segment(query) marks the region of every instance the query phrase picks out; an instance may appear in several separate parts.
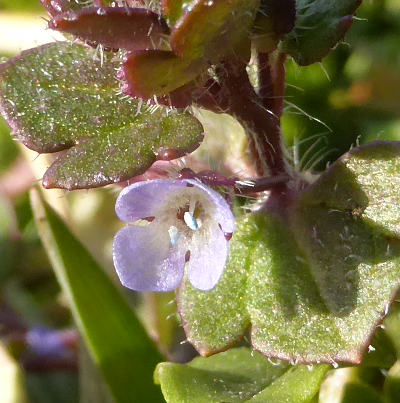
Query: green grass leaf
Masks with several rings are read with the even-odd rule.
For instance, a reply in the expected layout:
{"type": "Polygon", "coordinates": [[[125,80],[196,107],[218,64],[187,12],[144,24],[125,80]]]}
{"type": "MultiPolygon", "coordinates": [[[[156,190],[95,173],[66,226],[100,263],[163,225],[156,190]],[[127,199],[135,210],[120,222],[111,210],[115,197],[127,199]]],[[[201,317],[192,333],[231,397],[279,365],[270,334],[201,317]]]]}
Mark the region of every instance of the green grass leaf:
{"type": "Polygon", "coordinates": [[[116,401],[129,403],[149,401],[154,402],[162,401],[159,388],[153,384],[152,375],[156,364],[161,360],[161,356],[134,313],[111,280],[107,276],[52,208],[44,202],[38,190],[32,189],[31,200],[37,226],[41,238],[62,288],[68,298],[74,318],[94,361],[99,367],[116,401]]]}

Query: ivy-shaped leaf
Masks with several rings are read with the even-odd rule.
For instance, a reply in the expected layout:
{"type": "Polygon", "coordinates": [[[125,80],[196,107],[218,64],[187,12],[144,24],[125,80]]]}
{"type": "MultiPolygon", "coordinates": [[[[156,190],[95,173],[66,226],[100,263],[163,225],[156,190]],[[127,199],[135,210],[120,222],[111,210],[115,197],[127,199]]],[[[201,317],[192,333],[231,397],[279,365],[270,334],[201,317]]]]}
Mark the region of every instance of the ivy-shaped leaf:
{"type": "Polygon", "coordinates": [[[305,203],[315,205],[324,205],[330,208],[348,212],[355,216],[359,216],[378,231],[382,231],[391,237],[400,237],[400,211],[398,207],[400,203],[400,154],[400,142],[376,142],[362,147],[353,149],[339,160],[302,196],[305,203]]]}
{"type": "MultiPolygon", "coordinates": [[[[244,329],[229,321],[236,313],[247,319],[246,310],[251,322],[251,341],[254,348],[269,357],[283,359],[298,363],[360,363],[378,325],[384,317],[400,286],[400,255],[399,218],[400,193],[398,183],[400,179],[400,144],[387,142],[373,144],[353,150],[341,158],[316,182],[298,196],[286,213],[263,210],[249,216],[239,223],[232,245],[231,257],[227,267],[226,277],[236,291],[237,297],[230,295],[223,279],[221,285],[204,297],[198,292],[186,296],[187,302],[180,307],[189,339],[202,354],[212,353],[215,345],[220,350],[229,346],[234,338],[223,339],[228,334],[238,336],[244,329]],[[212,329],[212,325],[225,323],[223,335],[212,329]],[[200,302],[199,309],[188,309],[191,301],[200,302]],[[212,318],[210,327],[206,325],[207,318],[212,318]],[[204,333],[197,331],[202,326],[206,329],[204,333]],[[201,347],[211,346],[208,350],[201,347]]],[[[392,351],[387,364],[393,359],[392,351]]]]}
{"type": "Polygon", "coordinates": [[[202,141],[202,125],[188,113],[170,110],[160,106],[147,107],[139,100],[123,98],[119,92],[119,83],[115,77],[116,69],[120,67],[120,61],[113,59],[102,62],[94,60],[94,51],[82,46],[65,43],[54,43],[27,51],[0,66],[0,110],[12,128],[14,136],[28,147],[40,153],[68,150],[56,159],[43,178],[43,186],[71,189],[96,187],[125,180],[144,172],[159,158],[164,158],[166,148],[175,150],[174,157],[193,151],[202,141]]]}
{"type": "Polygon", "coordinates": [[[297,15],[295,28],[286,37],[282,43],[282,49],[285,53],[289,53],[296,61],[299,65],[307,65],[321,61],[338,42],[342,40],[348,30],[352,26],[353,20],[353,16],[357,9],[360,5],[362,0],[337,0],[333,1],[319,0],[296,0],[296,5],[297,15]]]}

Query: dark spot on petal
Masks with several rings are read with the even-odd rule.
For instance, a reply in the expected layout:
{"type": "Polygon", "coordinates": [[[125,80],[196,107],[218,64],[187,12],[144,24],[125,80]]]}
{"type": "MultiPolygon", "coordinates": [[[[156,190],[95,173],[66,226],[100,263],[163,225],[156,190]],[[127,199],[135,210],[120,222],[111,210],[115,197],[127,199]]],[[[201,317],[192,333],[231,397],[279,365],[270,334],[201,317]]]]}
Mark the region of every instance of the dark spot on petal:
{"type": "Polygon", "coordinates": [[[224,232],[222,228],[221,224],[218,223],[218,225],[222,232],[223,231],[224,233],[225,238],[228,242],[229,241],[232,239],[233,233],[228,233],[224,232]]]}
{"type": "Polygon", "coordinates": [[[186,263],[189,262],[191,253],[190,252],[189,250],[188,250],[185,255],[185,261],[186,263]]]}
{"type": "Polygon", "coordinates": [[[187,182],[186,187],[194,187],[194,185],[190,183],[188,183],[187,182]]]}
{"type": "Polygon", "coordinates": [[[228,242],[229,241],[232,239],[233,233],[224,233],[225,238],[228,242]]]}
{"type": "Polygon", "coordinates": [[[141,219],[146,221],[150,222],[153,222],[155,218],[154,216],[149,216],[151,217],[145,217],[141,219]]]}

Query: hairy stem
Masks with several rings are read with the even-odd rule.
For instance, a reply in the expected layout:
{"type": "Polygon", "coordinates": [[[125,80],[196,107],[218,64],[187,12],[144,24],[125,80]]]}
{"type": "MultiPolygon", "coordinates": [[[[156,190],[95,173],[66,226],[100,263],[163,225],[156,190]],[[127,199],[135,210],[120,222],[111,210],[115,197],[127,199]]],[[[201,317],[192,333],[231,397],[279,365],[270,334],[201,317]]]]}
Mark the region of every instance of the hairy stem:
{"type": "Polygon", "coordinates": [[[258,59],[258,65],[259,87],[258,94],[262,101],[265,108],[273,112],[278,117],[282,116],[286,85],[285,80],[286,75],[285,64],[287,57],[286,53],[279,53],[274,55],[270,53],[258,53],[257,57],[258,59]]]}
{"type": "Polygon", "coordinates": [[[255,193],[282,187],[289,180],[289,176],[285,175],[281,175],[277,176],[246,179],[243,180],[238,178],[228,178],[214,171],[201,171],[196,173],[189,168],[185,168],[180,171],[179,178],[186,179],[199,179],[201,182],[210,186],[218,186],[234,188],[235,192],[239,194],[248,194],[255,193]]]}
{"type": "Polygon", "coordinates": [[[223,65],[217,72],[222,86],[230,102],[229,107],[230,112],[235,116],[245,128],[250,138],[250,146],[256,162],[257,173],[261,176],[269,175],[274,176],[280,175],[286,173],[286,167],[281,142],[280,119],[271,111],[265,108],[261,98],[255,91],[250,82],[246,69],[246,64],[239,61],[226,61],[223,65]]]}

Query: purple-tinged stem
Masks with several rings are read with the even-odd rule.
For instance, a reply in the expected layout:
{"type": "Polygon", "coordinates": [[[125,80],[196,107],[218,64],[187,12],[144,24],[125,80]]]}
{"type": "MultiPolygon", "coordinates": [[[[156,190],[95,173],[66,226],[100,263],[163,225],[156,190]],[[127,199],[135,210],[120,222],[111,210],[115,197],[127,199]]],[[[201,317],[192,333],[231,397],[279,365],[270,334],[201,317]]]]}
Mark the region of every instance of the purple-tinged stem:
{"type": "Polygon", "coordinates": [[[239,61],[226,61],[222,68],[218,69],[218,72],[222,87],[226,91],[230,101],[230,111],[240,122],[245,128],[250,138],[250,147],[256,161],[257,173],[261,176],[278,176],[286,173],[286,169],[281,142],[280,119],[272,112],[266,109],[262,103],[262,99],[257,95],[249,79],[246,69],[246,64],[239,61]]]}
{"type": "Polygon", "coordinates": [[[283,112],[283,108],[286,86],[285,77],[286,79],[285,63],[288,56],[284,53],[278,53],[274,59],[272,54],[268,53],[258,53],[259,90],[258,94],[262,100],[264,107],[273,112],[276,116],[280,118],[283,112]]]}
{"type": "Polygon", "coordinates": [[[272,111],[274,107],[274,90],[272,74],[270,63],[270,53],[263,53],[259,52],[257,56],[258,60],[258,73],[259,83],[258,94],[262,101],[265,108],[272,111]]]}
{"type": "Polygon", "coordinates": [[[286,89],[286,72],[285,65],[287,58],[287,54],[283,53],[279,53],[273,66],[273,71],[272,76],[274,80],[274,105],[273,112],[280,118],[283,113],[284,101],[286,89]]]}
{"type": "Polygon", "coordinates": [[[242,180],[238,178],[228,178],[214,171],[203,171],[196,173],[189,168],[185,168],[180,173],[180,178],[185,179],[198,179],[203,183],[210,186],[218,186],[234,188],[236,193],[241,194],[247,194],[261,192],[281,187],[290,180],[288,175],[280,175],[272,177],[266,177],[242,180]]]}

